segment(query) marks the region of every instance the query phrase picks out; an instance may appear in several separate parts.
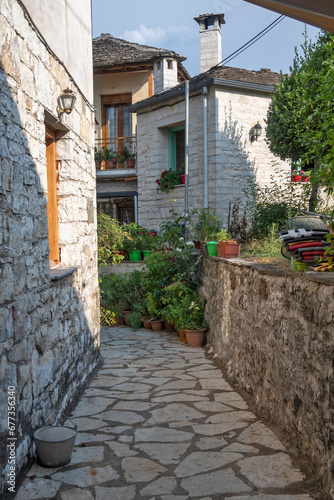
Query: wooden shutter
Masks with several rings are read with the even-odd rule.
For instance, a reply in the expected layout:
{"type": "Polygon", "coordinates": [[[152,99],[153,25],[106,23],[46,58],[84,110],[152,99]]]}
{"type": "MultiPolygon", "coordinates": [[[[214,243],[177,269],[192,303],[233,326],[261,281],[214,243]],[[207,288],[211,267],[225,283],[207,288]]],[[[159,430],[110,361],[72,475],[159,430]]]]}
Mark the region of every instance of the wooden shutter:
{"type": "Polygon", "coordinates": [[[56,150],[56,142],[55,133],[50,129],[46,127],[46,149],[47,171],[47,215],[48,219],[49,241],[50,252],[49,257],[51,267],[58,264],[60,260],[59,255],[58,218],[57,203],[57,183],[56,150]]]}

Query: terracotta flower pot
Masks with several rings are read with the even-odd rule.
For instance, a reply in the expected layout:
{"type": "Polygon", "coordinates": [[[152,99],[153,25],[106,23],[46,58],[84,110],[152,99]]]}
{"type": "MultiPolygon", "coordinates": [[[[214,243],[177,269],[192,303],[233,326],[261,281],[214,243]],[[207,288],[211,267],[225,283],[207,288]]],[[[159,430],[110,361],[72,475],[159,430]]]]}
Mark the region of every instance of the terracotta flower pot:
{"type": "Polygon", "coordinates": [[[112,160],[107,160],[109,161],[105,161],[105,168],[106,170],[115,169],[116,167],[116,163],[112,160]]]}
{"type": "Polygon", "coordinates": [[[95,164],[96,170],[101,170],[101,161],[97,160],[95,160],[95,164]]]}
{"type": "Polygon", "coordinates": [[[151,324],[150,318],[149,316],[145,316],[143,317],[142,318],[143,324],[145,329],[150,330],[152,329],[151,324]]]}
{"type": "Polygon", "coordinates": [[[201,347],[204,343],[206,335],[206,329],[194,330],[189,330],[185,330],[186,335],[186,339],[190,347],[201,347]]]}
{"type": "Polygon", "coordinates": [[[180,337],[180,341],[183,343],[187,343],[187,341],[186,334],[184,329],[178,329],[179,337],[180,337]]]}
{"type": "Polygon", "coordinates": [[[161,320],[154,320],[152,321],[151,322],[151,326],[153,331],[157,332],[161,332],[163,328],[163,321],[161,320]]]}
{"type": "Polygon", "coordinates": [[[134,158],[128,158],[126,161],[126,167],[129,168],[135,168],[136,159],[134,158]]]}
{"type": "Polygon", "coordinates": [[[123,310],[124,317],[124,321],[126,326],[131,326],[130,322],[130,318],[129,317],[132,312],[132,311],[125,310],[124,312],[123,310]]]}
{"type": "Polygon", "coordinates": [[[304,182],[309,182],[310,177],[308,176],[302,176],[302,177],[301,181],[304,182]]]}
{"type": "Polygon", "coordinates": [[[230,258],[235,258],[239,256],[240,252],[241,245],[237,243],[236,239],[235,241],[223,241],[219,243],[217,247],[218,255],[219,257],[230,258]]]}
{"type": "Polygon", "coordinates": [[[113,318],[114,322],[111,326],[112,327],[118,327],[120,323],[120,319],[119,317],[115,317],[113,318]]]}
{"type": "Polygon", "coordinates": [[[170,322],[166,320],[164,322],[164,327],[166,331],[171,332],[175,331],[174,325],[170,322]]]}

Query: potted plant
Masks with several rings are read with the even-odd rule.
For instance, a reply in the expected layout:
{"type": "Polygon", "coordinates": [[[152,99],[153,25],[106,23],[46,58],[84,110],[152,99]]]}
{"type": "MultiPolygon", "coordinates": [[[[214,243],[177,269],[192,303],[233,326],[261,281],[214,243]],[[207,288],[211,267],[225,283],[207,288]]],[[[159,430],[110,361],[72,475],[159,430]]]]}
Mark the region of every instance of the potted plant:
{"type": "Polygon", "coordinates": [[[102,161],[104,161],[104,155],[103,150],[99,149],[95,146],[95,166],[97,170],[100,170],[102,165],[102,161]]]}
{"type": "Polygon", "coordinates": [[[182,301],[182,305],[184,309],[184,313],[179,323],[180,327],[185,331],[187,343],[191,347],[201,347],[205,341],[206,331],[208,327],[208,324],[205,319],[205,312],[206,300],[201,298],[195,293],[193,294],[186,294],[182,301]]]}
{"type": "Polygon", "coordinates": [[[129,256],[129,261],[138,261],[141,259],[142,243],[142,237],[147,231],[136,223],[132,223],[127,225],[127,233],[124,240],[123,247],[127,252],[129,256]]]}
{"type": "Polygon", "coordinates": [[[129,317],[130,324],[133,329],[137,329],[141,328],[142,322],[142,317],[139,311],[132,311],[129,317]]]}
{"type": "Polygon", "coordinates": [[[299,168],[297,168],[293,170],[291,176],[291,181],[294,182],[301,182],[302,176],[304,175],[304,171],[303,171],[299,168]]]}
{"type": "MultiPolygon", "coordinates": [[[[301,181],[304,182],[309,182],[312,171],[313,170],[308,170],[304,172],[303,172],[301,181]]],[[[302,174],[302,171],[301,172],[302,174]]]]}
{"type": "Polygon", "coordinates": [[[143,235],[142,240],[142,246],[143,250],[142,251],[144,260],[155,251],[160,250],[162,249],[163,245],[161,239],[158,235],[156,231],[150,231],[143,235]]]}
{"type": "Polygon", "coordinates": [[[132,152],[128,149],[131,148],[131,144],[130,143],[129,148],[125,145],[122,152],[123,154],[124,160],[126,163],[126,167],[129,168],[135,168],[135,161],[136,163],[135,157],[135,153],[132,152]]]}
{"type": "MultiPolygon", "coordinates": [[[[222,226],[222,222],[217,215],[215,210],[211,210],[206,208],[202,208],[198,213],[197,221],[193,229],[194,239],[195,242],[200,242],[200,246],[203,254],[207,254],[205,247],[206,243],[209,252],[213,255],[217,255],[216,251],[216,246],[219,241],[214,241],[215,236],[222,226]]],[[[197,211],[194,211],[194,214],[197,214],[197,211]]]]}
{"type": "Polygon", "coordinates": [[[162,331],[163,327],[162,310],[162,305],[160,300],[157,296],[152,293],[148,293],[147,300],[147,308],[149,313],[152,317],[150,321],[152,330],[156,332],[162,331]]]}
{"type": "Polygon", "coordinates": [[[231,258],[239,257],[241,245],[234,239],[228,234],[226,230],[222,229],[221,231],[217,233],[216,237],[219,242],[217,246],[218,257],[231,258]]]}
{"type": "Polygon", "coordinates": [[[171,189],[174,189],[176,185],[180,185],[182,183],[181,180],[181,174],[179,171],[170,169],[162,172],[161,177],[155,181],[158,185],[157,191],[158,190],[168,193],[171,189]]]}
{"type": "Polygon", "coordinates": [[[107,169],[115,169],[116,167],[116,165],[115,154],[113,150],[108,148],[107,146],[103,146],[102,149],[103,154],[104,158],[104,168],[107,169]]]}

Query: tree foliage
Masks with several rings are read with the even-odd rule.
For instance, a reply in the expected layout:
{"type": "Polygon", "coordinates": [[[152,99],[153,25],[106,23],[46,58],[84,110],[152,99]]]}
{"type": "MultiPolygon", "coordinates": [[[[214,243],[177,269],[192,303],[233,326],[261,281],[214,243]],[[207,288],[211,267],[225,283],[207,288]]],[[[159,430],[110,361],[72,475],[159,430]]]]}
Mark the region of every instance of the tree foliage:
{"type": "Polygon", "coordinates": [[[290,75],[281,75],[281,82],[273,96],[268,110],[266,135],[270,150],[283,160],[300,161],[305,165],[317,165],[318,169],[313,175],[311,179],[313,183],[318,182],[329,192],[334,191],[334,172],[330,165],[334,164],[334,34],[322,33],[314,44],[309,43],[306,38],[302,48],[302,55],[298,54],[297,49],[290,75]]]}

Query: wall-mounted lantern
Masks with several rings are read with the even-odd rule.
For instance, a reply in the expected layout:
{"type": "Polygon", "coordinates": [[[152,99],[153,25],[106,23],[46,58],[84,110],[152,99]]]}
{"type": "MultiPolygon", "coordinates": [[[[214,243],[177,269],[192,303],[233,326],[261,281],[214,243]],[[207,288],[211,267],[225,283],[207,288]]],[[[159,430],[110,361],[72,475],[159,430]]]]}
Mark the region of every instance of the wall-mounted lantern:
{"type": "Polygon", "coordinates": [[[58,98],[58,102],[57,111],[59,119],[60,119],[63,113],[70,114],[72,111],[75,103],[76,97],[73,91],[68,88],[67,88],[60,94],[58,98]]]}
{"type": "Polygon", "coordinates": [[[252,128],[250,132],[250,138],[251,142],[257,141],[260,136],[261,136],[262,132],[262,127],[258,121],[257,124],[253,127],[252,128]]]}

